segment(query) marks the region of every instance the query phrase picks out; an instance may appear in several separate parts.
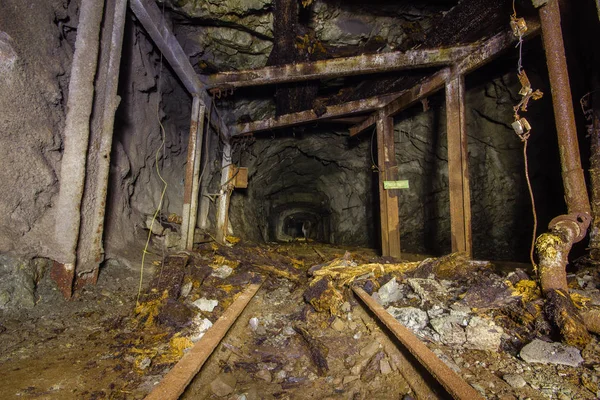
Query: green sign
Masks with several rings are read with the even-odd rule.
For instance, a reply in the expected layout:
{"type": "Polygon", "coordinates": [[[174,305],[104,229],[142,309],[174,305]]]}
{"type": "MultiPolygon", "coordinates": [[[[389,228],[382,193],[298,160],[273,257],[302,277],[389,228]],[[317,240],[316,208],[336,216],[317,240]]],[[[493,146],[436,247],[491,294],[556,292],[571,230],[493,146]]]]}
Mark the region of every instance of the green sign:
{"type": "Polygon", "coordinates": [[[409,181],[407,180],[401,180],[399,181],[384,181],[384,189],[388,190],[393,189],[408,189],[409,187],[409,181]]]}

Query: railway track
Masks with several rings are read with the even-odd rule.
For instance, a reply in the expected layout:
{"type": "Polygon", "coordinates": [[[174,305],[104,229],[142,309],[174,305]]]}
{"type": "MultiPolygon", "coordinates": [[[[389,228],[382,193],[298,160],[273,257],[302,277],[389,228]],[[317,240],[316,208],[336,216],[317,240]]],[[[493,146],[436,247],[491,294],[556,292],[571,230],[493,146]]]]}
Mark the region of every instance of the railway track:
{"type": "MultiPolygon", "coordinates": [[[[410,388],[410,394],[418,399],[452,398],[463,400],[477,400],[483,398],[480,394],[442,361],[420,340],[382,308],[372,297],[359,287],[354,287],[353,290],[359,301],[353,312],[367,325],[377,325],[379,329],[370,328],[374,339],[382,345],[391,362],[395,366],[410,388]]],[[[225,338],[235,335],[242,336],[245,332],[239,321],[243,319],[247,320],[251,317],[240,318],[253,302],[264,282],[250,284],[245,289],[206,333],[163,378],[146,398],[146,400],[174,400],[186,393],[185,398],[197,398],[193,395],[189,395],[186,389],[204,367],[214,361],[209,359],[225,338]],[[230,332],[237,321],[238,327],[230,332]]],[[[263,304],[255,304],[255,311],[264,309],[263,304]]],[[[228,344],[229,348],[235,347],[228,344]]]]}

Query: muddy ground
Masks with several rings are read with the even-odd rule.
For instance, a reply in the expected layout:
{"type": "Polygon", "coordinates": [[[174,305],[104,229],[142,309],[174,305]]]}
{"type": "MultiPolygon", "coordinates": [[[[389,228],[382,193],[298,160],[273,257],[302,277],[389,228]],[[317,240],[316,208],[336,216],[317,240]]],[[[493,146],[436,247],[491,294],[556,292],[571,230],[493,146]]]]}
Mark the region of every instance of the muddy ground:
{"type": "MultiPolygon", "coordinates": [[[[375,263],[389,267],[396,261],[379,257],[370,249],[342,248],[313,243],[298,243],[258,246],[238,242],[229,248],[205,243],[192,253],[169,253],[163,261],[157,255],[146,263],[143,288],[138,301],[139,269],[111,263],[103,267],[97,287],[87,288],[71,301],[64,301],[47,275],[36,288],[37,306],[22,316],[2,316],[0,331],[0,393],[2,399],[142,399],[236,298],[249,283],[264,277],[266,282],[185,393],[184,399],[385,399],[422,398],[428,378],[418,378],[407,357],[347,288],[334,279],[329,294],[314,293],[318,278],[307,275],[334,263],[358,267],[375,263]],[[334,311],[314,311],[325,303],[334,311]]],[[[351,281],[371,292],[396,318],[412,329],[442,360],[489,399],[598,399],[600,349],[597,338],[577,356],[576,366],[532,361],[521,353],[524,346],[537,339],[547,343],[556,340],[550,328],[544,324],[539,297],[527,271],[516,270],[516,265],[502,265],[502,273],[490,263],[473,263],[455,256],[414,263],[410,270],[361,274],[351,281]]],[[[579,303],[589,307],[598,302],[598,277],[594,270],[582,268],[569,278],[579,303]]]]}

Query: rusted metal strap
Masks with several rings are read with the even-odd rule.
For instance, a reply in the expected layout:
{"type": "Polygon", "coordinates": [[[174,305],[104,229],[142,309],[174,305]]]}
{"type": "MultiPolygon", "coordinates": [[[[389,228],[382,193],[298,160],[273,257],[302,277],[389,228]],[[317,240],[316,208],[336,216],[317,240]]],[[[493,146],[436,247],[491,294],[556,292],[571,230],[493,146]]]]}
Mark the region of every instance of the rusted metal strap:
{"type": "Polygon", "coordinates": [[[353,286],[353,290],[369,308],[419,362],[428,370],[431,374],[446,390],[454,399],[463,400],[484,400],[480,394],[436,356],[433,352],[410,331],[401,324],[379,304],[361,288],[353,286]]]}
{"type": "Polygon", "coordinates": [[[241,314],[256,293],[262,285],[262,282],[249,285],[226,311],[194,346],[170,371],[144,400],[174,400],[178,399],[212,353],[241,314]]]}

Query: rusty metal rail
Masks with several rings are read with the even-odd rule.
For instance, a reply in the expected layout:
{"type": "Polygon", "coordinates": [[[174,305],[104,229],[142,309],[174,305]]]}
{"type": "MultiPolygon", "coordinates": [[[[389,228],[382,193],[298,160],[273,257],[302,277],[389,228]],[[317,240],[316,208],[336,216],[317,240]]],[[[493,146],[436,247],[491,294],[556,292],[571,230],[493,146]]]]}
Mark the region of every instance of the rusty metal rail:
{"type": "MultiPolygon", "coordinates": [[[[435,379],[436,383],[428,382],[425,375],[421,376],[415,363],[414,367],[406,365],[403,369],[412,371],[409,375],[417,374],[417,378],[405,376],[410,386],[413,387],[411,380],[417,379],[416,386],[428,397],[436,392],[428,386],[441,390],[438,384],[447,391],[449,395],[458,400],[483,400],[482,396],[464,380],[447,366],[421,341],[411,332],[397,321],[389,313],[361,288],[356,287],[352,288],[356,294],[373,313],[389,330],[394,336],[435,379]]],[[[248,286],[194,347],[187,353],[183,357],[151,392],[144,400],[174,400],[180,397],[228,332],[263,284],[259,282],[248,286]]]]}
{"type": "Polygon", "coordinates": [[[483,397],[472,387],[438,358],[431,350],[410,331],[401,324],[368,294],[362,289],[357,287],[353,287],[354,292],[406,348],[415,358],[419,363],[423,365],[454,399],[461,400],[483,400],[483,397]]]}
{"type": "Polygon", "coordinates": [[[200,370],[206,361],[216,348],[262,285],[262,282],[249,285],[226,311],[194,346],[170,371],[144,400],[173,400],[178,399],[192,380],[200,370]]]}

